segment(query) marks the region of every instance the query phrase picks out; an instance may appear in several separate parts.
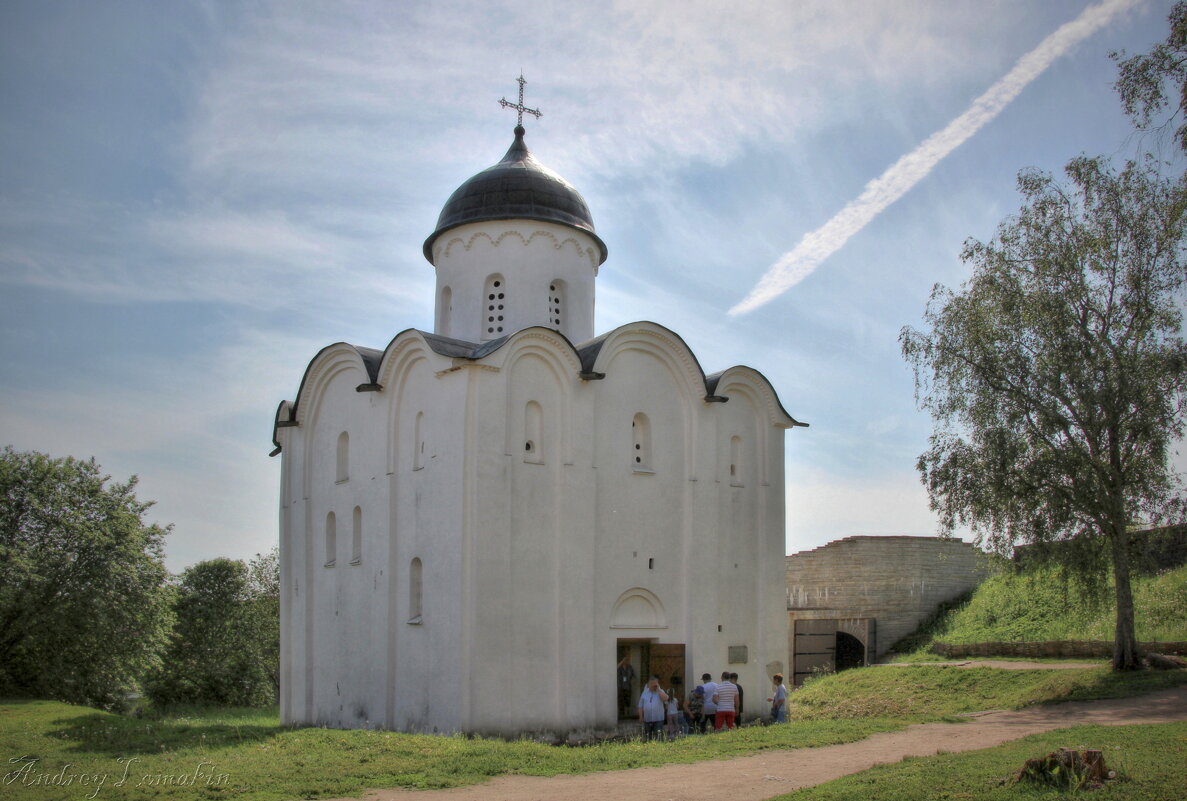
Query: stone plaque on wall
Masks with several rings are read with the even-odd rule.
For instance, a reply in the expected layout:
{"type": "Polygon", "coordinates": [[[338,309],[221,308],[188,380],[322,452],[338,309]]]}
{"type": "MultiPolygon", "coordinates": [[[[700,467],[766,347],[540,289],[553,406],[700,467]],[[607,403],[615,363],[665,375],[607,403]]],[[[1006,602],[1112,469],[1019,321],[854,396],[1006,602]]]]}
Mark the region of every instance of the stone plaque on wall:
{"type": "Polygon", "coordinates": [[[748,646],[742,645],[728,646],[728,662],[731,664],[743,664],[748,662],[748,646]]]}

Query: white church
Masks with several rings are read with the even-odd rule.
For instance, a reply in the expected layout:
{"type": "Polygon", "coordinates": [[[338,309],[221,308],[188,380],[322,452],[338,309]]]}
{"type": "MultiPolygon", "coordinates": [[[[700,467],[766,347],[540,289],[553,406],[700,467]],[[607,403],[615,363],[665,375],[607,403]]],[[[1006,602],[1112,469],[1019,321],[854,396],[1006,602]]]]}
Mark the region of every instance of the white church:
{"type": "Polygon", "coordinates": [[[549,732],[562,736],[615,729],[619,716],[616,665],[628,654],[635,669],[633,699],[651,671],[686,694],[703,672],[735,671],[754,699],[765,697],[771,673],[786,670],[789,650],[784,559],[784,432],[797,425],[762,374],[743,365],[706,375],[679,334],[646,320],[594,335],[595,281],[608,254],[581,194],[528,151],[521,123],[503,160],[468,179],[450,196],[422,249],[436,272],[434,331],[402,330],[381,350],[342,343],[327,345],[310,361],[295,399],[279,404],[273,438],[282,462],[280,525],[282,603],[281,714],[284,724],[498,735],[549,732]]]}

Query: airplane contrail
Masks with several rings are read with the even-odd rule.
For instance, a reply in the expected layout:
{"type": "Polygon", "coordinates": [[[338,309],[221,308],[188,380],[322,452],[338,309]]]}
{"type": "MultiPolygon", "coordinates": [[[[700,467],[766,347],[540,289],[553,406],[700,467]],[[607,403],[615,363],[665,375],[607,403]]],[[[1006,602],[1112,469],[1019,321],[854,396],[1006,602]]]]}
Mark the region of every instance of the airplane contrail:
{"type": "Polygon", "coordinates": [[[1008,73],[974,101],[965,112],[900,159],[877,178],[867,183],[862,193],[822,226],[806,234],[794,249],[784,254],[763,276],[747,296],[728,311],[730,315],[744,314],[772,300],[808,276],[826,259],[881,212],[917,184],[946,156],[999,114],[1019,93],[1054,61],[1122,13],[1138,5],[1142,0],[1106,0],[1084,10],[1077,18],[1063,25],[1021,58],[1008,73]]]}

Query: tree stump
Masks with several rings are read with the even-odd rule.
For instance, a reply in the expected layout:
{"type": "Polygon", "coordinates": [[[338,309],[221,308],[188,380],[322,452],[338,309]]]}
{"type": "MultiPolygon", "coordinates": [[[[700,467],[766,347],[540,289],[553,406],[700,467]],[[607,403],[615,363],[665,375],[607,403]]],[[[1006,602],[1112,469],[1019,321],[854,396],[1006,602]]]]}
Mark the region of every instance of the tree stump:
{"type": "Polygon", "coordinates": [[[1102,751],[1095,749],[1087,749],[1082,752],[1076,749],[1062,748],[1043,757],[1027,760],[1023,767],[1012,776],[1012,783],[1024,782],[1061,788],[1078,789],[1092,789],[1102,787],[1107,778],[1112,778],[1105,764],[1102,751]]]}

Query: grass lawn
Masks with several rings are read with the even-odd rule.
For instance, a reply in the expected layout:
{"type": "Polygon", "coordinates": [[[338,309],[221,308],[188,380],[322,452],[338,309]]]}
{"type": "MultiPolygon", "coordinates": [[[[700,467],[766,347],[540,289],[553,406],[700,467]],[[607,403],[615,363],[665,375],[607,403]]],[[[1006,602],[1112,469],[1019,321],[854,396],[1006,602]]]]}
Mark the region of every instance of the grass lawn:
{"type": "Polygon", "coordinates": [[[126,717],[50,701],[11,701],[0,703],[0,751],[7,761],[0,797],[19,799],[271,799],[315,798],[356,794],[367,788],[394,786],[433,788],[473,784],[495,775],[514,773],[548,776],[720,758],[774,748],[817,746],[858,740],[873,733],[902,727],[905,722],[870,719],[810,721],[788,726],[748,728],[729,735],[696,737],[674,743],[616,743],[584,748],[564,748],[531,743],[366,731],[347,731],[311,728],[289,729],[278,725],[275,710],[187,710],[153,719],[126,717]],[[84,784],[52,782],[65,765],[65,776],[107,777],[97,796],[93,777],[84,784]]]}
{"type": "Polygon", "coordinates": [[[50,701],[17,700],[0,703],[0,753],[7,760],[0,797],[19,799],[290,799],[352,795],[368,788],[398,786],[429,788],[474,784],[494,775],[513,773],[548,776],[723,758],[769,749],[819,746],[857,740],[876,732],[898,729],[913,721],[942,719],[967,710],[1014,707],[1053,700],[1133,694],[1187,681],[1184,672],[1151,672],[1114,676],[1102,668],[1053,672],[929,667],[873,667],[819,679],[793,694],[792,724],[749,728],[728,734],[690,738],[673,743],[612,743],[582,748],[551,747],[534,743],[378,732],[280,727],[275,710],[179,709],[156,716],[122,716],[50,701]]]}
{"type": "Polygon", "coordinates": [[[990,749],[925,758],[909,758],[897,764],[883,766],[778,797],[778,801],[953,801],[960,798],[993,801],[1076,798],[1097,801],[1182,801],[1187,795],[1187,784],[1183,770],[1187,763],[1187,723],[1136,726],[1082,726],[1035,735],[990,749]],[[1071,792],[1002,783],[1029,758],[1041,757],[1061,747],[1101,748],[1107,768],[1120,771],[1121,777],[1098,790],[1071,792]]]}

